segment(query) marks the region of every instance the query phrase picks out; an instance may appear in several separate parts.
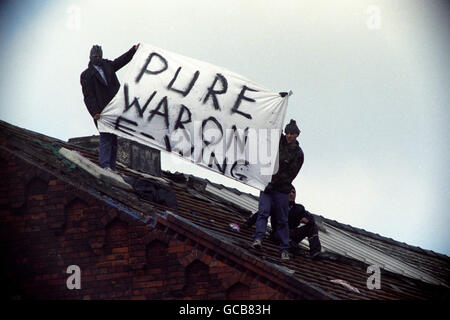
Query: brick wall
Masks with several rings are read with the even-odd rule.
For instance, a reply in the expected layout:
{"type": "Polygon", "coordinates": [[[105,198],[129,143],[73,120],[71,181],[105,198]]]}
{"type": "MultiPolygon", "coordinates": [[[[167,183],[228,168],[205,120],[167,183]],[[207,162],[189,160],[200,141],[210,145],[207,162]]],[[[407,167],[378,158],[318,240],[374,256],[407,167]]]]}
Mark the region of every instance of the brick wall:
{"type": "Polygon", "coordinates": [[[223,256],[217,254],[210,248],[206,248],[165,226],[158,224],[154,227],[147,225],[112,207],[97,198],[70,185],[5,151],[0,149],[0,175],[2,179],[0,186],[0,246],[3,259],[1,275],[4,285],[2,290],[5,297],[16,299],[279,299],[296,298],[287,292],[283,292],[269,281],[261,278],[223,256]],[[81,289],[68,290],[66,283],[71,274],[66,273],[69,265],[78,265],[81,271],[81,289]]]}

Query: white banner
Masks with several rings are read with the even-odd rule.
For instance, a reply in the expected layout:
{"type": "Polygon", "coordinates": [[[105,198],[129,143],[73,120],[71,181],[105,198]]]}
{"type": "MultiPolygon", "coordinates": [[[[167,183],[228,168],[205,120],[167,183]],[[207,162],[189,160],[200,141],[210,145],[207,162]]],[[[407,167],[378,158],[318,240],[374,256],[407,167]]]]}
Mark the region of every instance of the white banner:
{"type": "Polygon", "coordinates": [[[118,93],[104,109],[98,122],[99,131],[112,133],[164,151],[172,152],[199,165],[262,190],[269,183],[275,167],[280,135],[287,107],[288,96],[282,98],[277,92],[273,92],[237,74],[220,67],[177,54],[146,44],[141,44],[129,65],[126,78],[118,93]]]}

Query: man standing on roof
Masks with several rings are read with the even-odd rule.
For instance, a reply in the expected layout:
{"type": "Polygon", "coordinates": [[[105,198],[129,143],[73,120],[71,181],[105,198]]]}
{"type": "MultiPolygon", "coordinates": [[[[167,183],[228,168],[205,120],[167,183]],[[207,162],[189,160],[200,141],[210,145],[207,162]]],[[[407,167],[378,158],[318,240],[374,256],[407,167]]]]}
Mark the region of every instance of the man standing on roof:
{"type": "MultiPolygon", "coordinates": [[[[109,103],[119,90],[120,84],[116,75],[117,71],[130,62],[138,48],[140,44],[136,44],[124,54],[112,61],[106,59],[102,59],[102,48],[98,45],[94,45],[90,52],[90,61],[87,69],[82,72],[80,79],[85,104],[94,121],[97,128],[97,120],[100,119],[100,114],[108,103],[109,103]]],[[[113,134],[100,132],[100,140],[99,163],[102,168],[114,171],[116,166],[117,148],[117,136],[113,134]]]]}
{"type": "MultiPolygon", "coordinates": [[[[306,236],[308,239],[310,256],[315,259],[322,258],[321,249],[321,244],[319,239],[318,228],[315,222],[314,216],[308,211],[305,208],[302,204],[295,203],[296,191],[294,186],[291,186],[291,190],[289,194],[289,206],[288,221],[290,241],[290,252],[294,254],[303,256],[305,255],[303,251],[298,245],[306,236]],[[300,224],[304,224],[301,227],[300,224]]],[[[275,211],[273,207],[271,210],[272,228],[272,232],[270,236],[276,243],[280,243],[276,235],[276,230],[277,226],[275,218],[275,211]]],[[[258,212],[256,212],[249,217],[246,222],[242,223],[242,228],[249,228],[255,224],[257,220],[258,212]]]]}
{"type": "Polygon", "coordinates": [[[278,161],[278,169],[277,173],[273,175],[271,181],[265,189],[260,195],[256,225],[256,230],[254,234],[253,248],[261,249],[264,236],[266,231],[268,218],[273,206],[275,209],[275,214],[272,219],[276,222],[277,226],[276,231],[276,236],[280,241],[281,260],[289,260],[289,228],[288,224],[289,202],[289,195],[291,188],[291,184],[302,167],[304,160],[304,154],[297,140],[300,132],[295,120],[291,119],[290,123],[285,128],[285,135],[281,135],[279,144],[278,161]]]}

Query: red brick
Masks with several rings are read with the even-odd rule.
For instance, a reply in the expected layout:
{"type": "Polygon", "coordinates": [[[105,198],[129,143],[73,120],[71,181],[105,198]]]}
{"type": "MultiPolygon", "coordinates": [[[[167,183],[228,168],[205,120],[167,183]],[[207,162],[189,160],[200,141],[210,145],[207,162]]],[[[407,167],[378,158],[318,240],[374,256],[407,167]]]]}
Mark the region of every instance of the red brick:
{"type": "MultiPolygon", "coordinates": [[[[155,231],[145,224],[126,218],[125,214],[110,208],[104,203],[54,177],[50,178],[46,194],[34,194],[25,200],[24,183],[25,172],[40,172],[28,163],[13,158],[8,163],[6,180],[10,182],[7,189],[7,196],[0,198],[0,203],[9,209],[2,209],[0,215],[3,221],[10,221],[12,228],[20,237],[8,239],[6,245],[14,253],[18,263],[32,273],[25,275],[35,280],[30,282],[22,281],[23,287],[33,294],[56,299],[144,299],[156,297],[170,297],[171,290],[179,292],[187,285],[186,270],[181,261],[185,258],[188,265],[197,259],[208,267],[209,272],[205,274],[193,274],[191,289],[184,298],[188,299],[199,298],[224,298],[226,294],[221,281],[232,283],[239,272],[225,263],[203,253],[204,248],[192,249],[198,240],[206,246],[205,240],[194,235],[186,241],[172,240],[168,243],[166,256],[147,257],[144,239],[155,231]],[[126,240],[107,243],[105,226],[116,217],[128,224],[128,236],[126,240]],[[82,292],[67,290],[66,281],[70,275],[66,273],[67,267],[72,264],[80,265],[81,271],[82,292]],[[75,207],[65,208],[75,195],[89,205],[83,208],[75,207]],[[13,215],[10,209],[19,208],[28,204],[29,211],[21,215],[13,215]],[[23,239],[32,239],[36,239],[27,244],[26,252],[23,251],[23,239]],[[133,269],[133,265],[141,264],[141,269],[133,269]]],[[[259,282],[251,286],[249,297],[274,297],[276,291],[259,282]]],[[[167,231],[171,238],[179,226],[167,231]]],[[[158,225],[157,230],[163,230],[167,226],[158,225]]],[[[155,232],[160,232],[161,240],[166,236],[159,231],[155,232]]],[[[163,218],[159,223],[168,223],[163,218]]],[[[190,228],[195,233],[197,229],[190,228]]]]}

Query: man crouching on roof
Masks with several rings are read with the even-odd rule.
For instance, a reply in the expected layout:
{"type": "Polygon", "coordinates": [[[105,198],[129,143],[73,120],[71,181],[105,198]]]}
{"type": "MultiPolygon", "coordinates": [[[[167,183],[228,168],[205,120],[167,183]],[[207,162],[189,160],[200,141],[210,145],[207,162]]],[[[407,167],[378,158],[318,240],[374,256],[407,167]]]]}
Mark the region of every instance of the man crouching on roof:
{"type": "Polygon", "coordinates": [[[275,209],[275,214],[272,219],[276,221],[277,226],[276,231],[276,236],[280,241],[281,260],[289,260],[289,229],[288,224],[289,202],[289,193],[291,189],[291,184],[302,167],[304,160],[304,154],[297,140],[300,130],[296,124],[295,120],[291,119],[290,123],[285,128],[285,135],[281,134],[279,145],[278,162],[278,169],[277,173],[273,175],[271,181],[260,195],[256,225],[256,229],[252,246],[257,249],[261,249],[264,236],[266,231],[268,218],[273,206],[275,209]]]}
{"type": "MultiPolygon", "coordinates": [[[[290,240],[290,247],[289,251],[295,255],[305,256],[305,254],[298,244],[300,242],[306,237],[308,238],[310,256],[314,259],[320,259],[326,256],[321,253],[321,244],[319,239],[318,228],[313,215],[308,211],[305,208],[302,204],[295,203],[296,191],[294,186],[291,186],[291,190],[289,194],[289,208],[288,221],[290,240]]],[[[256,223],[258,212],[256,212],[249,217],[246,222],[242,223],[242,228],[249,228],[256,223]]],[[[272,218],[272,232],[270,237],[274,242],[279,243],[279,239],[277,239],[276,232],[277,225],[275,218],[272,218]]],[[[275,215],[275,210],[271,209],[271,218],[275,215]]]]}

